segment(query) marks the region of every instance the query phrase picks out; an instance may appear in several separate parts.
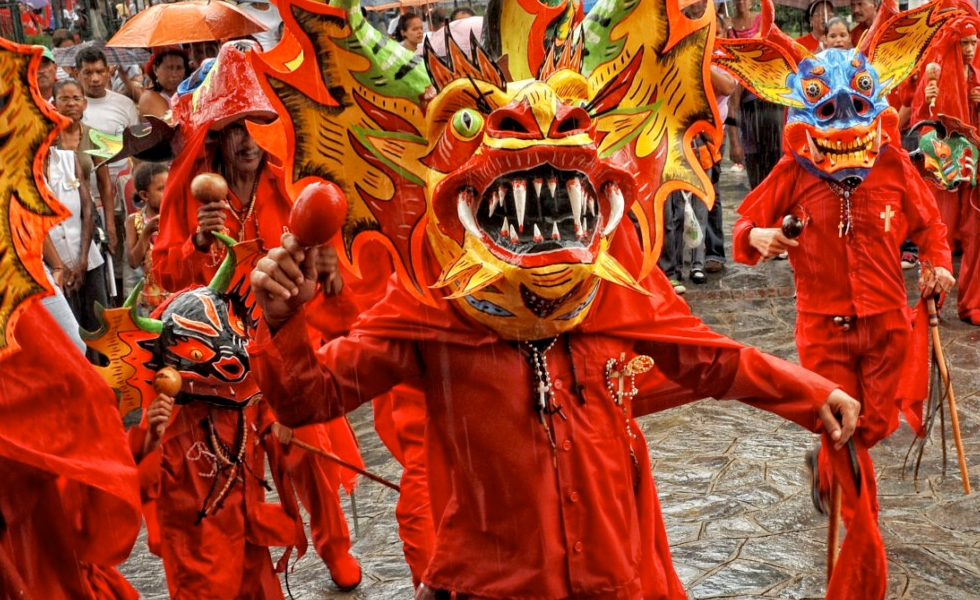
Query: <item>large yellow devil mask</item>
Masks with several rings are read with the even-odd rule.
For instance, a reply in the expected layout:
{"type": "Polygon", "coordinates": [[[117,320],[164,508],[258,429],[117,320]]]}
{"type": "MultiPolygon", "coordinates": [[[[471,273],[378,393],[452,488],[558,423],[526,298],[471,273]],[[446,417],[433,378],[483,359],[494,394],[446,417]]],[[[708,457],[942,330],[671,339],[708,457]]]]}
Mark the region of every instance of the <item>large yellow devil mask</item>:
{"type": "Polygon", "coordinates": [[[343,233],[344,253],[356,269],[358,249],[372,237],[389,246],[402,280],[424,302],[439,293],[455,301],[460,310],[509,339],[543,339],[573,329],[585,318],[603,280],[645,293],[637,281],[656,265],[663,201],[672,190],[687,189],[707,197],[710,187],[691,150],[691,138],[700,133],[716,135],[717,111],[705,91],[713,32],[712,14],[691,20],[665,0],[602,1],[578,24],[571,2],[493,2],[490,40],[506,56],[493,57],[472,39],[473,52],[467,54],[449,37],[447,57],[438,57],[429,46],[421,59],[392,42],[364,21],[357,5],[341,0],[325,4],[296,0],[280,5],[288,36],[274,51],[256,57],[256,69],[282,117],[282,129],[255,130],[257,139],[271,151],[286,157],[294,194],[313,177],[335,181],[347,194],[350,211],[343,233]],[[632,211],[644,252],[642,268],[631,274],[609,251],[611,238],[622,225],[633,230],[632,211]],[[441,271],[434,273],[422,260],[427,243],[441,271]]]}

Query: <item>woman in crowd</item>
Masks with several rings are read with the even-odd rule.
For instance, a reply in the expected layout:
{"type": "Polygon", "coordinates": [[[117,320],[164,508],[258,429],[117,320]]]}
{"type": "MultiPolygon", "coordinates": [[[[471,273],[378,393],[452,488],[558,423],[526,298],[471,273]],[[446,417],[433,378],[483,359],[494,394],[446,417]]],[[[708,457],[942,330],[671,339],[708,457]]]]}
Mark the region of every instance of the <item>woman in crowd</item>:
{"type": "Polygon", "coordinates": [[[424,37],[424,27],[422,18],[418,15],[411,12],[407,12],[401,16],[395,36],[396,41],[400,42],[404,48],[416,53],[424,37]]]}
{"type": "Polygon", "coordinates": [[[146,69],[151,85],[140,97],[138,108],[141,117],[150,115],[162,118],[171,108],[171,99],[181,81],[185,79],[189,73],[189,64],[187,56],[180,50],[176,48],[167,48],[159,51],[153,56],[146,69]]]}

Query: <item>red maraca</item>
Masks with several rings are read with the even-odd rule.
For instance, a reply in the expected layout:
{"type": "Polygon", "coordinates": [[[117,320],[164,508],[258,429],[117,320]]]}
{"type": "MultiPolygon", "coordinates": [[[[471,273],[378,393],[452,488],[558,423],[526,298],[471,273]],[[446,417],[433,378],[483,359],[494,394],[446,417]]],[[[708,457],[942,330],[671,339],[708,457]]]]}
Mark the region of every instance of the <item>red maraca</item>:
{"type": "Polygon", "coordinates": [[[289,228],[302,246],[319,246],[331,239],[343,226],[347,217],[348,205],[344,194],[338,186],[329,182],[317,182],[306,186],[298,196],[291,210],[289,220],[289,228]]]}

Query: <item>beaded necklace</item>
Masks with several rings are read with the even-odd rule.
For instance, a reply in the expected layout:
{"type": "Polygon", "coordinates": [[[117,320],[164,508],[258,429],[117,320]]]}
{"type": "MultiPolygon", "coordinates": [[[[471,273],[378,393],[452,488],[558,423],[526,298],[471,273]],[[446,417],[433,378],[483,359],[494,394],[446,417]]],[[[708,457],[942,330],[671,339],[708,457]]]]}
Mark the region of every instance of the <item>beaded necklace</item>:
{"type": "Polygon", "coordinates": [[[850,197],[853,191],[851,187],[827,180],[824,180],[827,186],[838,196],[840,203],[840,219],[838,227],[839,239],[851,233],[851,217],[850,210],[851,208],[850,197]]]}
{"type": "Polygon", "coordinates": [[[535,384],[533,389],[536,394],[535,409],[553,451],[553,464],[557,469],[557,447],[555,437],[549,423],[549,418],[557,413],[562,419],[566,419],[562,405],[556,405],[554,391],[550,376],[546,355],[554,346],[558,338],[556,337],[550,340],[528,341],[521,342],[521,346],[526,350],[526,358],[532,369],[535,384]]]}

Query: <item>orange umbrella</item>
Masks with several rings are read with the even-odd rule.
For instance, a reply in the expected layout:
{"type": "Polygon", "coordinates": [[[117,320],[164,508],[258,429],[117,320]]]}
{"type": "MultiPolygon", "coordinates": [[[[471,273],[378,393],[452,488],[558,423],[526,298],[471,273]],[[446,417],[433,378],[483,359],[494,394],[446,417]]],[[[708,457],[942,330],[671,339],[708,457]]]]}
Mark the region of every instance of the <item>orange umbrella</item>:
{"type": "Polygon", "coordinates": [[[107,42],[107,46],[144,48],[184,43],[226,40],[266,31],[267,27],[233,5],[217,0],[189,0],[173,3],[155,5],[141,12],[125,23],[119,31],[107,42]]]}

